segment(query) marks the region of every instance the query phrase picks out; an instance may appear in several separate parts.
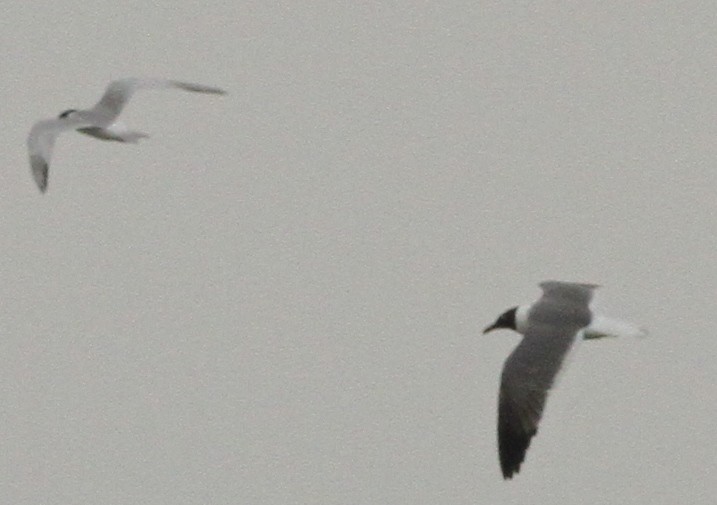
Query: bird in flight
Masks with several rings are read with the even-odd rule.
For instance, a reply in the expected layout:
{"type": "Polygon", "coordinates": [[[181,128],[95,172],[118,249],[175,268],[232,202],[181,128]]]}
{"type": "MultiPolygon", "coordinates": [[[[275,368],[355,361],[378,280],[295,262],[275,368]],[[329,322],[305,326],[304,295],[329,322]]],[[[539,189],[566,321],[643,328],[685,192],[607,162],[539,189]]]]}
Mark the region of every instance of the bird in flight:
{"type": "Polygon", "coordinates": [[[100,100],[92,108],[84,110],[70,109],[63,112],[56,118],[38,121],[32,126],[27,139],[31,171],[37,185],[43,194],[47,189],[49,166],[55,140],[60,133],[69,130],[76,130],[82,133],[99,139],[127,143],[136,143],[139,139],[149,137],[145,133],[130,130],[117,120],[124,107],[137,89],[160,89],[175,88],[192,92],[222,95],[227,92],[219,88],[173,80],[140,78],[126,78],[110,82],[100,100]]]}
{"type": "Polygon", "coordinates": [[[533,304],[514,307],[501,314],[496,321],[484,330],[484,334],[497,329],[511,329],[523,335],[521,342],[508,357],[502,370],[498,407],[498,444],[500,465],[504,479],[510,479],[519,471],[532,438],[537,432],[538,425],[544,409],[548,393],[565,363],[565,359],[574,349],[579,340],[597,339],[612,336],[646,336],[646,330],[625,322],[601,316],[593,315],[589,307],[596,285],[551,281],[540,283],[543,293],[541,298],[533,304]]]}

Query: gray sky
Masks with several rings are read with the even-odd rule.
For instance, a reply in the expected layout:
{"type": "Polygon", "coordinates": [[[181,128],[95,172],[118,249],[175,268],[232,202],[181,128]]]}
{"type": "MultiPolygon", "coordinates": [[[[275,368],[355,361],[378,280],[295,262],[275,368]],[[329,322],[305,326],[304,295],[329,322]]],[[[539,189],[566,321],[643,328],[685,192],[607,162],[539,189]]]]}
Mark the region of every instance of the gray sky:
{"type": "Polygon", "coordinates": [[[103,2],[31,0],[6,4],[1,20],[3,127],[0,131],[0,279],[0,389],[0,503],[25,504],[283,504],[714,503],[717,346],[713,322],[717,301],[717,127],[717,8],[710,2],[598,2],[567,3],[487,2],[209,2],[103,2]],[[502,481],[496,451],[496,402],[500,369],[519,337],[508,333],[479,334],[500,311],[538,296],[537,282],[548,279],[596,282],[603,311],[650,327],[650,339],[585,342],[552,396],[521,473],[511,482],[502,481]],[[48,194],[40,196],[29,173],[25,137],[33,121],[96,102],[109,79],[129,76],[167,77],[226,87],[226,98],[158,90],[137,95],[122,120],[153,137],[134,147],[67,133],[56,144],[48,194]]]}

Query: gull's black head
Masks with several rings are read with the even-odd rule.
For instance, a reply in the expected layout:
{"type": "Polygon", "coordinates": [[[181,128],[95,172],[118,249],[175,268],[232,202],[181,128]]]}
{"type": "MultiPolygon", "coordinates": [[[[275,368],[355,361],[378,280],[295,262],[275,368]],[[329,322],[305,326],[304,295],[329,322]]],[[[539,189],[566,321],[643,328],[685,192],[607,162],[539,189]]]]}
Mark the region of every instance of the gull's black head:
{"type": "Polygon", "coordinates": [[[504,328],[507,329],[516,330],[516,315],[518,307],[514,307],[501,314],[498,318],[494,323],[484,329],[484,334],[496,329],[500,329],[504,328]]]}
{"type": "Polygon", "coordinates": [[[69,109],[60,113],[58,117],[60,119],[64,119],[69,117],[74,113],[78,111],[75,109],[69,109]]]}

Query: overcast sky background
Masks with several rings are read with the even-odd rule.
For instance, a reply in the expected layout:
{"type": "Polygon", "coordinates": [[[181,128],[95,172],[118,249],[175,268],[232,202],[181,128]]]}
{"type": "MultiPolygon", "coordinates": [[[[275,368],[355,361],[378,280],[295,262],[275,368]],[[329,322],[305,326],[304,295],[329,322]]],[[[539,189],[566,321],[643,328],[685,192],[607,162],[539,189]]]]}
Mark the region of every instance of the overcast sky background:
{"type": "Polygon", "coordinates": [[[0,24],[1,69],[0,195],[0,502],[11,504],[557,504],[712,504],[715,496],[717,353],[714,319],[717,302],[717,7],[711,2],[449,2],[249,2],[131,1],[29,0],[5,4],[0,24]],[[519,338],[509,332],[479,334],[501,311],[539,296],[538,283],[546,278],[599,283],[603,312],[650,327],[650,339],[585,342],[547,404],[545,416],[519,475],[506,483],[500,475],[496,445],[497,392],[501,367],[519,338]],[[56,144],[47,195],[40,195],[29,172],[25,139],[33,121],[94,104],[109,80],[129,76],[166,77],[225,87],[227,97],[154,90],[136,95],[122,120],[153,137],[136,146],[103,142],[71,132],[56,144]]]}

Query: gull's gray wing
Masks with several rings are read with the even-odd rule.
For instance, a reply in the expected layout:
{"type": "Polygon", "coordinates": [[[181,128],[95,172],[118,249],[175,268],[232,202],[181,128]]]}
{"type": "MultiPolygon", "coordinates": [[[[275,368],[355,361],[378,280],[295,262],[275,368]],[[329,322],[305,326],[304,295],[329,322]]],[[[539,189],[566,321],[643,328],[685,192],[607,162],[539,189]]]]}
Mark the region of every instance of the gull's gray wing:
{"type": "Polygon", "coordinates": [[[502,373],[499,397],[498,432],[499,458],[504,479],[510,478],[519,471],[532,438],[536,433],[549,391],[565,357],[574,343],[579,331],[590,324],[591,316],[589,305],[595,285],[567,283],[550,281],[540,284],[544,294],[533,306],[528,316],[528,327],[521,342],[506,360],[502,373]]]}
{"type": "Polygon", "coordinates": [[[193,92],[215,94],[225,94],[226,92],[218,88],[179,81],[160,79],[132,78],[125,78],[110,82],[100,100],[90,111],[96,121],[96,126],[107,126],[113,123],[120,114],[136,90],[147,89],[177,88],[193,92]]]}
{"type": "Polygon", "coordinates": [[[44,193],[47,189],[49,165],[55,141],[58,135],[64,131],[75,129],[77,125],[75,122],[58,119],[51,119],[37,122],[32,126],[27,139],[27,143],[31,170],[35,181],[40,191],[44,193]]]}

